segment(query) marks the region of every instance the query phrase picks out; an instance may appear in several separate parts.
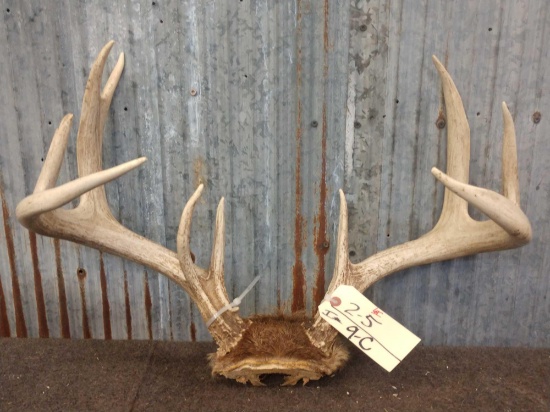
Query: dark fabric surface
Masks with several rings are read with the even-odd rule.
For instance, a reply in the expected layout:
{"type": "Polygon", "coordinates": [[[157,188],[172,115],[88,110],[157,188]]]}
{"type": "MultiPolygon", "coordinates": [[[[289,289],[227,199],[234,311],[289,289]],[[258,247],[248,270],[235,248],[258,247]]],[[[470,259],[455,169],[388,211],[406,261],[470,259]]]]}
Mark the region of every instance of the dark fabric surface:
{"type": "Polygon", "coordinates": [[[184,411],[352,411],[356,410],[395,411],[550,411],[550,349],[417,347],[392,373],[388,373],[355,350],[351,360],[337,375],[296,387],[279,387],[280,377],[268,377],[267,386],[258,388],[211,376],[205,356],[215,348],[210,343],[191,343],[128,341],[0,339],[0,411],[54,410],[151,411],[173,410],[184,411]]]}

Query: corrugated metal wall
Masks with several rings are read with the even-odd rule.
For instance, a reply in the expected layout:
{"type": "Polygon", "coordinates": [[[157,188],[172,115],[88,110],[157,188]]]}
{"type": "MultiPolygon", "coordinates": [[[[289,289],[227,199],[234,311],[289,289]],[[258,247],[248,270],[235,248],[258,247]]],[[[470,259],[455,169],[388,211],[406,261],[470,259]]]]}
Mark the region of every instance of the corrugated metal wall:
{"type": "MultiPolygon", "coordinates": [[[[200,179],[207,187],[194,219],[192,248],[200,263],[208,263],[216,202],[225,195],[227,221],[226,280],[230,297],[238,295],[258,273],[264,276],[240,308],[244,315],[306,309],[311,314],[331,276],[338,211],[337,189],[345,189],[350,207],[350,255],[356,261],[427,232],[437,220],[444,189],[428,173],[432,165],[445,166],[445,132],[434,125],[442,107],[440,83],[429,57],[434,53],[444,62],[461,91],[472,130],[471,182],[492,189],[499,189],[501,122],[500,101],[507,100],[516,122],[522,204],[535,229],[533,242],[522,249],[479,256],[409,270],[382,280],[366,294],[429,344],[550,346],[549,256],[550,130],[550,4],[547,0],[435,1],[192,0],[60,1],[3,0],[0,30],[0,190],[2,205],[0,240],[0,336],[196,340],[209,339],[208,332],[185,292],[161,276],[135,264],[70,243],[30,234],[15,221],[15,204],[33,189],[53,132],[64,114],[73,111],[78,119],[86,78],[98,50],[111,38],[117,42],[108,63],[109,70],[122,50],[126,55],[126,65],[110,111],[103,152],[106,167],[143,155],[149,159],[145,166],[106,186],[114,214],[128,227],[174,250],[181,209],[200,179]],[[539,124],[532,120],[537,110],[542,116],[539,124]]],[[[76,177],[76,121],[59,182],[76,177]]]]}

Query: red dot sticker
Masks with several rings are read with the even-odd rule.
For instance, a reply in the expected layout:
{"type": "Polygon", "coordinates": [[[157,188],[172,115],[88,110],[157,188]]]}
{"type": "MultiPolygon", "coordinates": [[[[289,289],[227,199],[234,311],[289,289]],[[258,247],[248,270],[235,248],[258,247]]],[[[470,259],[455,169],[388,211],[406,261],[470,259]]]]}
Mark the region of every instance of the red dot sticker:
{"type": "Polygon", "coordinates": [[[335,296],[330,299],[330,302],[333,307],[339,306],[342,303],[340,298],[335,296]]]}

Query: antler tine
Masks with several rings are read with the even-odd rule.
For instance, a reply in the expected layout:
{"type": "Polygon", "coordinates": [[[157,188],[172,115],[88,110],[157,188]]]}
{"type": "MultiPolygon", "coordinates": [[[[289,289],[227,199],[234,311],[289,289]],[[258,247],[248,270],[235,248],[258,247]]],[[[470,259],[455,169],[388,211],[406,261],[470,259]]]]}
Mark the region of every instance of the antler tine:
{"type": "MultiPolygon", "coordinates": [[[[470,145],[470,130],[461,97],[454,82],[445,68],[434,55],[432,59],[441,79],[446,108],[447,122],[447,171],[448,175],[461,182],[468,183],[469,179],[470,145]]],[[[463,218],[468,215],[468,207],[467,202],[458,197],[454,196],[451,192],[446,190],[445,192],[442,211],[440,217],[439,222],[445,222],[457,218],[463,218]]]]}
{"type": "Polygon", "coordinates": [[[103,171],[88,175],[54,188],[38,191],[22,200],[17,206],[16,211],[16,216],[22,225],[39,233],[43,233],[45,231],[35,224],[34,218],[39,215],[59,208],[82,195],[119,177],[138,167],[146,161],[145,156],[122,164],[103,171]]]}
{"type": "Polygon", "coordinates": [[[485,189],[462,183],[450,177],[435,167],[432,170],[432,174],[448,189],[477,208],[503,229],[511,236],[516,239],[519,246],[527,243],[531,240],[532,234],[532,230],[528,219],[521,209],[512,201],[505,197],[495,192],[485,189]]]}
{"type": "MultiPolygon", "coordinates": [[[[349,259],[348,232],[348,210],[344,192],[340,188],[339,192],[340,202],[340,208],[337,241],[335,262],[335,266],[333,274],[333,279],[338,278],[342,279],[345,274],[349,272],[349,267],[350,263],[349,259]]],[[[337,285],[330,284],[331,288],[327,292],[329,295],[337,285]]]]}
{"type": "Polygon", "coordinates": [[[116,89],[121,76],[122,72],[124,68],[125,58],[124,53],[120,52],[118,60],[109,77],[101,93],[101,102],[100,104],[101,108],[100,113],[100,130],[103,130],[107,116],[114,93],[116,89]]]}
{"type": "MultiPolygon", "coordinates": [[[[82,108],[77,139],[77,153],[78,175],[82,177],[102,170],[102,154],[103,132],[105,122],[112,98],[124,66],[124,55],[121,54],[102,92],[101,85],[104,67],[109,54],[115,42],[111,40],[102,48],[92,66],[86,86],[82,104],[82,108]]],[[[104,187],[99,187],[81,196],[80,207],[93,207],[94,211],[110,217],[111,213],[107,203],[104,187]]]]}
{"type": "MultiPolygon", "coordinates": [[[[215,277],[223,284],[224,280],[224,264],[225,242],[225,219],[224,215],[225,207],[225,200],[222,196],[217,208],[215,229],[211,259],[210,268],[215,277]]],[[[226,299],[228,300],[225,288],[223,289],[226,299]]]]}
{"type": "Polygon", "coordinates": [[[202,314],[204,321],[208,323],[209,330],[219,347],[218,354],[222,355],[230,351],[238,342],[242,335],[244,325],[242,320],[230,303],[224,285],[224,240],[225,232],[224,209],[224,198],[220,200],[217,211],[213,245],[210,267],[207,271],[195,264],[191,258],[190,241],[192,216],[195,206],[203,191],[204,185],[200,184],[185,206],[181,218],[177,236],[177,252],[181,267],[186,276],[185,287],[202,314]],[[227,309],[220,314],[219,310],[223,308],[227,309]]]}
{"type": "Polygon", "coordinates": [[[184,270],[187,267],[191,268],[196,266],[192,260],[191,256],[190,245],[191,224],[194,208],[197,201],[200,197],[205,186],[201,183],[189,199],[184,208],[181,216],[180,223],[177,235],[177,251],[179,260],[181,265],[184,270]]]}
{"type": "Polygon", "coordinates": [[[73,116],[72,114],[66,114],[55,132],[38,179],[33,193],[37,193],[49,189],[55,186],[68,142],[69,133],[72,124],[73,116]]]}
{"type": "Polygon", "coordinates": [[[511,114],[505,102],[503,102],[502,106],[504,129],[502,151],[502,192],[505,197],[509,199],[515,204],[519,206],[520,202],[520,196],[518,176],[518,167],[517,156],[516,137],[513,119],[511,114]]]}

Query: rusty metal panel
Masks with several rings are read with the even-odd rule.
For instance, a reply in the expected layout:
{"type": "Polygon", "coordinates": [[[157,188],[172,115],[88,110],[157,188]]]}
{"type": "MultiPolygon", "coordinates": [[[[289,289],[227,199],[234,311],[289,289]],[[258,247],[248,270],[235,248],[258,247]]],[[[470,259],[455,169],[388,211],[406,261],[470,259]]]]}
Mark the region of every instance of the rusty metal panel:
{"type": "MultiPolygon", "coordinates": [[[[435,125],[444,107],[438,78],[430,58],[436,54],[448,68],[461,92],[472,133],[471,182],[497,191],[500,183],[501,100],[507,101],[516,123],[522,204],[534,227],[534,241],[523,249],[483,255],[406,270],[381,281],[365,293],[429,344],[550,346],[549,252],[549,87],[550,4],[544,0],[437,1],[433,0],[370,1],[252,0],[237,1],[177,0],[109,2],[4,0],[0,30],[0,191],[2,207],[0,234],[0,336],[38,337],[203,340],[210,336],[188,295],[171,282],[146,268],[88,248],[27,233],[15,220],[15,204],[32,190],[54,131],[65,112],[76,113],[72,133],[75,137],[86,79],[96,54],[109,39],[117,41],[106,68],[112,69],[117,52],[125,52],[126,64],[106,125],[103,156],[106,168],[143,155],[149,160],[142,168],[107,185],[107,195],[115,216],[127,227],[174,250],[182,206],[200,181],[207,187],[193,219],[192,249],[199,263],[208,264],[217,202],[226,197],[226,280],[229,296],[237,296],[257,274],[263,277],[241,306],[241,314],[313,312],[331,278],[338,217],[337,189],[345,189],[350,209],[350,256],[353,262],[421,235],[436,224],[444,191],[428,173],[432,165],[445,168],[445,125],[435,125]]],[[[58,182],[66,182],[76,176],[75,141],[72,137],[58,182]]]]}

